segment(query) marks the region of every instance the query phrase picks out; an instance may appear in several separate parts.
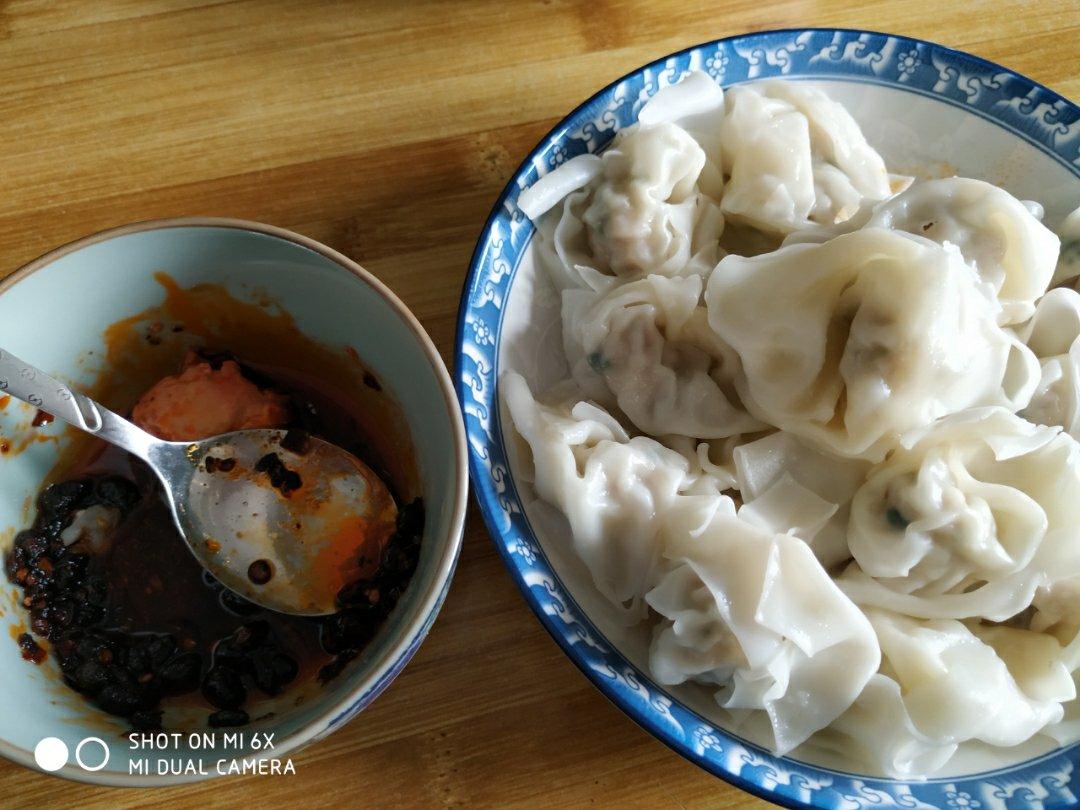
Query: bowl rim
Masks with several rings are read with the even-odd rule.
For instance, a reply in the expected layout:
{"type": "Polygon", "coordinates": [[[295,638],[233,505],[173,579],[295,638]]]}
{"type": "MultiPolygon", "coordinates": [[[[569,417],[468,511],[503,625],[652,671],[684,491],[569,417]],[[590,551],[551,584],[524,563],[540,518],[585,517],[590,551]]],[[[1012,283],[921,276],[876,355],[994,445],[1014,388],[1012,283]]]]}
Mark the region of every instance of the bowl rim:
{"type": "MultiPolygon", "coordinates": [[[[400,639],[369,667],[357,684],[319,712],[318,716],[278,742],[268,755],[253,754],[238,759],[247,763],[269,758],[284,759],[336,729],[341,721],[347,722],[378,697],[410,660],[426,636],[445,600],[461,551],[468,498],[467,450],[464,423],[446,364],[418,319],[386,284],[349,257],[309,237],[281,227],[243,219],[207,216],[187,216],[146,220],[110,228],[67,242],[28,262],[0,282],[0,296],[21,281],[63,257],[90,246],[133,234],[179,228],[214,228],[240,231],[273,237],[319,254],[376,292],[408,328],[422,350],[439,387],[451,427],[454,464],[450,483],[451,489],[449,531],[439,538],[442,547],[430,585],[416,609],[415,618],[404,627],[400,639]]],[[[38,768],[32,752],[0,739],[0,755],[35,772],[85,783],[119,787],[161,787],[205,781],[220,776],[216,772],[193,776],[146,776],[104,771],[88,772],[71,763],[50,774],[38,768]]]]}
{"type": "MultiPolygon", "coordinates": [[[[497,330],[493,340],[492,441],[488,442],[482,431],[469,423],[465,361],[466,329],[472,306],[469,298],[481,274],[485,252],[493,241],[493,229],[501,214],[518,210],[509,204],[510,197],[524,188],[518,184],[551,145],[564,140],[591,107],[616,92],[622,83],[653,72],[661,73],[669,63],[711,47],[786,35],[825,34],[883,38],[912,47],[920,47],[983,70],[1014,78],[1080,117],[1080,108],[1061,94],[1019,72],[979,56],[917,37],[858,28],[801,26],[745,32],[703,41],[677,50],[633,68],[602,86],[553,125],[519,163],[497,198],[479,234],[462,288],[455,337],[454,384],[460,398],[469,441],[469,466],[476,499],[488,533],[526,604],[563,653],[598,691],[642,729],[676,753],[715,776],[748,793],[788,808],[832,807],[814,800],[831,801],[804,787],[810,798],[797,798],[761,784],[768,776],[749,779],[738,770],[696,751],[657,719],[657,706],[643,707],[629,702],[616,686],[617,679],[603,677],[575,650],[559,620],[532,591],[509,545],[510,530],[500,527],[502,512],[496,496],[486,490],[494,475],[483,463],[490,460],[491,450],[504,444],[499,414],[498,363],[500,356],[497,330]]],[[[547,574],[557,590],[549,598],[568,601],[583,620],[584,627],[605,643],[636,680],[644,680],[714,731],[771,759],[792,766],[792,788],[801,768],[867,783],[868,796],[843,796],[865,807],[896,800],[895,796],[878,794],[881,784],[896,786],[969,784],[1001,771],[1027,767],[1076,748],[1080,742],[998,769],[947,777],[901,780],[851,773],[783,757],[722,729],[654,683],[649,673],[640,671],[598,630],[552,568],[522,508],[521,517],[547,574]]],[[[1071,167],[1063,157],[1011,124],[943,96],[933,96],[891,81],[874,81],[857,75],[823,72],[819,74],[797,71],[791,78],[873,84],[918,93],[986,120],[1022,139],[1073,174],[1080,177],[1080,161],[1071,167]]],[[[511,495],[516,507],[522,504],[508,464],[494,490],[511,495]]],[[[776,77],[764,75],[734,82],[721,81],[722,87],[776,77]]],[[[511,260],[505,274],[512,281],[520,258],[511,260]]],[[[522,254],[535,233],[535,228],[521,248],[522,254]]],[[[499,327],[505,314],[500,304],[499,327]]],[[[615,123],[610,133],[622,128],[615,123]]]]}

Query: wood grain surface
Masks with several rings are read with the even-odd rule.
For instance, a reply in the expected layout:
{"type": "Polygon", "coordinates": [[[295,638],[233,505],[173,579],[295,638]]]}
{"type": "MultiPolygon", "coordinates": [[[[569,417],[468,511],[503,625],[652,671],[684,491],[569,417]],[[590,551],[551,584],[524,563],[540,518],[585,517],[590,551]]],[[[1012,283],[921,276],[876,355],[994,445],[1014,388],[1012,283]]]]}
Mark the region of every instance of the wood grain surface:
{"type": "MultiPolygon", "coordinates": [[[[770,0],[605,2],[352,2],[161,0],[56,3],[49,0],[0,1],[0,277],[48,249],[94,231],[141,219],[200,214],[250,218],[301,231],[353,257],[389,284],[418,315],[450,364],[458,299],[472,248],[492,203],[520,160],[557,119],[607,82],[645,62],[700,41],[748,31],[809,25],[859,27],[913,35],[972,52],[1027,74],[1071,98],[1080,97],[1080,6],[1076,1],[770,0]]],[[[683,760],[637,727],[589,685],[541,629],[506,573],[473,507],[457,577],[435,629],[412,663],[371,708],[342,730],[296,757],[296,776],[235,778],[151,792],[88,787],[40,775],[0,760],[0,807],[358,806],[565,805],[748,807],[763,804],[683,760]]]]}

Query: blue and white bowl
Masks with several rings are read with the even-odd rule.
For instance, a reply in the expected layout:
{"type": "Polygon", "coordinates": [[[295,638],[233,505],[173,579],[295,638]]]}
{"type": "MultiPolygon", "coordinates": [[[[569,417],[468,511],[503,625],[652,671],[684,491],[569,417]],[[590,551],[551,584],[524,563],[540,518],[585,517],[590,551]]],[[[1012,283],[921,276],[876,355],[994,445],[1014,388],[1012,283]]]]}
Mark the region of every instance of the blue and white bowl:
{"type": "MultiPolygon", "coordinates": [[[[340,727],[374,700],[409,661],[428,632],[445,598],[460,550],[467,494],[465,436],[450,378],[435,347],[417,320],[389,289],[348,258],[299,234],[257,223],[211,218],[190,218],[138,223],[88,237],[47,254],[0,283],[0,346],[73,383],[89,383],[96,375],[94,358],[104,356],[104,331],[109,325],[160,303],[165,294],[153,275],[163,270],[182,288],[202,283],[219,284],[239,300],[256,303],[268,298],[290,315],[301,332],[338,352],[352,346],[400,406],[414,448],[427,517],[418,568],[405,594],[368,648],[325,688],[297,687],[274,699],[274,716],[257,718],[243,730],[243,744],[229,745],[219,731],[212,749],[200,737],[187,737],[162,751],[130,750],[122,722],[93,708],[63,684],[52,656],[38,668],[24,661],[10,636],[27,620],[12,586],[0,578],[0,756],[35,768],[34,750],[43,737],[57,737],[71,754],[58,776],[110,785],[156,786],[196,780],[230,772],[230,761],[275,757],[284,768],[290,754],[340,727]],[[149,758],[150,773],[133,772],[132,764],[149,758]],[[156,773],[159,757],[180,773],[156,773]],[[81,741],[98,737],[80,752],[87,769],[75,759],[81,741]],[[272,735],[273,750],[261,746],[255,735],[272,735]]],[[[34,443],[21,453],[0,457],[0,557],[18,529],[29,524],[29,507],[67,438],[62,424],[47,429],[60,443],[34,443]]],[[[0,412],[0,435],[16,441],[28,431],[33,409],[14,402],[0,412]]],[[[189,729],[202,728],[205,710],[189,729]]]]}
{"type": "Polygon", "coordinates": [[[743,789],[787,806],[836,808],[889,807],[1021,808],[1062,806],[1080,801],[1080,747],[1052,750],[1038,743],[1006,752],[974,751],[953,760],[942,777],[906,782],[859,774],[850,765],[809,749],[783,758],[721,726],[709,692],[696,687],[660,688],[646,673],[647,628],[621,628],[558,532],[550,512],[519,472],[517,441],[499,400],[497,380],[507,370],[519,371],[537,391],[567,375],[560,342],[558,297],[534,260],[533,225],[516,206],[517,196],[540,176],[575,155],[602,150],[618,129],[633,124],[643,103],[661,87],[675,82],[691,70],[705,70],[724,86],[775,77],[809,81],[848,107],[892,171],[924,177],[957,174],[985,179],[1045,205],[1047,225],[1055,227],[1080,199],[1080,108],[1045,87],[985,60],[921,40],[853,30],[806,29],[756,33],[707,43],[654,62],[608,85],[558,124],[525,160],[495,205],[474,254],[459,313],[456,383],[465,419],[475,491],[491,535],[529,604],[562,649],[599,689],[644,728],[691,761],[743,789]]]}

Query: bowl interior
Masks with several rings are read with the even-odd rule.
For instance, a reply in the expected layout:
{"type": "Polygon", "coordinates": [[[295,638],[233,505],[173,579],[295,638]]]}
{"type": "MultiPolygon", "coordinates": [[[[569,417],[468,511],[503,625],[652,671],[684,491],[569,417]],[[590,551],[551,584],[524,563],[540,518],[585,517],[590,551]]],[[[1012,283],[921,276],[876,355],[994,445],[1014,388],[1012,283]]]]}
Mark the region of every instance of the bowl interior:
{"type": "MultiPolygon", "coordinates": [[[[273,732],[276,757],[333,729],[371,701],[407,660],[428,628],[449,582],[460,539],[461,466],[457,408],[447,398],[439,360],[396,305],[375,287],[323,254],[276,235],[227,226],[191,225],[144,229],[137,227],[65,252],[7,286],[0,294],[0,321],[5,349],[70,382],[87,384],[99,374],[106,326],[161,302],[165,293],[153,274],[163,270],[183,288],[204,282],[222,285],[234,298],[283,306],[303,333],[335,351],[355,350],[402,409],[414,449],[426,511],[426,524],[419,566],[409,589],[372,645],[327,687],[284,695],[269,707],[275,715],[245,728],[245,745],[223,751],[220,735],[216,751],[183,743],[160,755],[195,764],[214,776],[217,760],[247,753],[253,732],[273,732]]],[[[94,735],[110,743],[110,761],[102,771],[90,775],[71,764],[62,774],[99,781],[161,783],[160,777],[129,777],[129,761],[157,755],[153,752],[130,752],[119,721],[93,709],[62,685],[53,659],[38,668],[22,660],[14,642],[0,644],[0,752],[29,765],[35,745],[44,736],[60,737],[72,753],[81,739],[94,735]]],[[[0,457],[0,551],[9,547],[15,531],[29,524],[32,501],[66,441],[63,425],[53,424],[44,432],[56,440],[32,443],[21,453],[0,457]]],[[[0,585],[0,623],[5,640],[25,627],[26,618],[7,580],[0,585]]],[[[29,434],[33,410],[13,401],[0,414],[0,435],[16,441],[29,434]]],[[[91,765],[101,761],[100,748],[91,747],[84,756],[91,765]]],[[[164,778],[171,780],[197,778],[191,773],[164,778]]]]}
{"type": "MultiPolygon", "coordinates": [[[[820,88],[849,109],[892,171],[925,178],[958,174],[984,179],[1046,206],[1046,223],[1054,228],[1080,201],[1080,164],[1069,159],[1078,134],[1047,135],[1047,124],[1069,121],[1068,102],[1040,105],[1039,97],[1056,98],[1052,93],[980,60],[929,44],[884,35],[814,30],[803,32],[769,32],[699,46],[644,68],[602,91],[568,117],[529,158],[494,211],[474,257],[474,274],[464,291],[457,384],[464,402],[477,495],[497,544],[537,615],[575,663],[622,709],[680,753],[749,790],[786,803],[834,805],[842,787],[880,786],[895,798],[908,789],[891,780],[846,778],[860,769],[808,743],[783,760],[767,753],[768,727],[761,717],[737,725],[701,686],[662,688],[650,681],[646,664],[650,632],[648,625],[625,629],[566,542],[569,528],[561,514],[536,498],[518,437],[496,391],[498,377],[511,370],[521,373],[537,392],[568,376],[561,340],[559,297],[535,258],[532,226],[515,206],[516,194],[545,172],[577,153],[601,150],[616,130],[633,122],[641,105],[657,88],[678,80],[689,69],[707,70],[724,85],[773,76],[802,80],[820,88]],[[1010,89],[990,98],[984,73],[1010,89]]],[[[974,746],[953,759],[938,782],[1033,762],[1054,762],[1040,773],[1071,774],[1072,756],[1054,754],[1051,740],[1038,738],[1009,752],[974,746]]]]}

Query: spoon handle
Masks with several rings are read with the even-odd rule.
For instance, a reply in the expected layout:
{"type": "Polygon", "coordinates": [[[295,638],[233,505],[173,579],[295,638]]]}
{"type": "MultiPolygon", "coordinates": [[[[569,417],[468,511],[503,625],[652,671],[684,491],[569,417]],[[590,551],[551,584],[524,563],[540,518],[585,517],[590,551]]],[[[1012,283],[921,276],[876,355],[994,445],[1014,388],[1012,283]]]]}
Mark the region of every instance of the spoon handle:
{"type": "Polygon", "coordinates": [[[31,365],[0,348],[0,394],[8,394],[67,422],[73,426],[122,448],[145,460],[149,460],[149,453],[152,446],[159,444],[159,440],[83,394],[73,391],[67,386],[31,365]]]}

